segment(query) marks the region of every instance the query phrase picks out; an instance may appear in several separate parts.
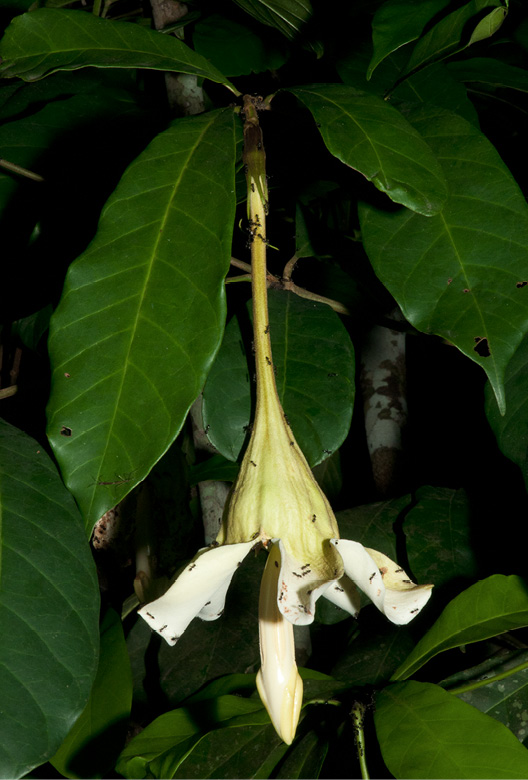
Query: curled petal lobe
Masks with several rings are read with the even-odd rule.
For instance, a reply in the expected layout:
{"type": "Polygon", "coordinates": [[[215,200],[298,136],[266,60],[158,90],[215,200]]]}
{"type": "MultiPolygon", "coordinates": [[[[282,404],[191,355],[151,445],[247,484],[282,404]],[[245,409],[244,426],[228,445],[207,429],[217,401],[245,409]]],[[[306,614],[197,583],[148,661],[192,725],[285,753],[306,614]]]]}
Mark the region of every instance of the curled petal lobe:
{"type": "Polygon", "coordinates": [[[371,600],[384,615],[392,622],[399,625],[406,624],[416,616],[431,596],[431,585],[419,586],[412,582],[401,567],[386,556],[373,550],[368,550],[356,542],[341,539],[332,541],[341,554],[346,574],[371,600]]]}
{"type": "Polygon", "coordinates": [[[400,624],[406,624],[416,616],[431,597],[433,584],[419,585],[412,582],[404,570],[384,554],[366,547],[367,551],[378,566],[382,575],[386,590],[385,607],[387,616],[394,622],[400,624]]]}
{"type": "Polygon", "coordinates": [[[356,586],[346,574],[337,581],[332,583],[328,589],[324,591],[323,596],[337,606],[346,611],[354,617],[357,617],[361,606],[361,598],[356,586]]]}
{"type": "Polygon", "coordinates": [[[302,703],[303,683],[298,673],[295,656],[293,625],[285,619],[277,606],[276,597],[281,555],[279,545],[275,544],[271,547],[262,581],[259,602],[259,631],[261,660],[262,664],[257,676],[257,687],[262,701],[279,736],[289,745],[294,739],[302,703]]]}
{"type": "Polygon", "coordinates": [[[180,574],[175,581],[163,596],[143,606],[138,612],[152,628],[164,638],[170,645],[174,645],[194,617],[198,616],[205,620],[213,620],[220,616],[223,610],[227,589],[238,566],[254,545],[253,541],[242,543],[201,549],[180,574]]]}
{"type": "Polygon", "coordinates": [[[289,622],[298,625],[306,625],[312,623],[314,619],[316,601],[330,586],[333,581],[322,578],[320,572],[315,568],[310,560],[298,561],[289,554],[283,542],[279,540],[278,545],[280,549],[280,571],[277,586],[277,602],[280,611],[289,622]]]}

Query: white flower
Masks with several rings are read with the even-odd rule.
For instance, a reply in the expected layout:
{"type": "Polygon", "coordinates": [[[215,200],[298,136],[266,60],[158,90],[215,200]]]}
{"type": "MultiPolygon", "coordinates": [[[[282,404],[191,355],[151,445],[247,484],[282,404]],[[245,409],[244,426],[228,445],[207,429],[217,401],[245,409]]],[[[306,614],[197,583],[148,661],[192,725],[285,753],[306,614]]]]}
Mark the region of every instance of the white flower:
{"type": "MultiPolygon", "coordinates": [[[[310,624],[314,618],[316,600],[322,596],[356,617],[360,608],[359,587],[393,623],[401,625],[409,622],[420,611],[431,595],[431,585],[420,586],[413,584],[402,568],[381,553],[364,547],[357,542],[336,538],[319,540],[319,545],[328,557],[314,567],[309,555],[317,545],[306,543],[306,556],[296,559],[289,551],[289,538],[276,539],[262,530],[245,541],[217,544],[201,549],[163,596],[141,608],[138,613],[170,644],[174,645],[196,615],[204,620],[214,620],[222,614],[228,587],[235,572],[249,552],[256,547],[263,546],[270,550],[262,580],[259,604],[259,629],[262,666],[257,677],[257,686],[262,700],[279,735],[288,745],[293,741],[302,703],[302,682],[296,667],[292,624],[310,624]],[[328,579],[324,580],[322,570],[333,567],[328,579]]],[[[315,531],[316,522],[309,516],[305,521],[307,537],[318,536],[315,531]]],[[[303,543],[295,537],[295,551],[302,551],[303,543]]]]}
{"type": "Polygon", "coordinates": [[[406,624],[419,612],[431,595],[431,585],[416,586],[398,565],[385,556],[354,541],[340,539],[336,520],[328,501],[317,483],[284,415],[275,384],[267,308],[265,215],[267,211],[264,155],[260,130],[251,97],[245,101],[245,159],[248,181],[248,203],[252,242],[253,323],[257,382],[257,403],[252,435],[224,515],[222,528],[214,544],[199,551],[164,595],[139,609],[139,614],[171,645],[175,644],[195,616],[212,621],[222,614],[228,587],[237,568],[252,548],[265,547],[269,554],[261,586],[259,606],[259,629],[262,666],[257,677],[258,690],[277,732],[285,742],[291,743],[295,735],[302,701],[302,683],[295,661],[293,624],[304,625],[313,622],[317,598],[323,596],[356,617],[360,607],[359,587],[394,624],[406,624]]]}

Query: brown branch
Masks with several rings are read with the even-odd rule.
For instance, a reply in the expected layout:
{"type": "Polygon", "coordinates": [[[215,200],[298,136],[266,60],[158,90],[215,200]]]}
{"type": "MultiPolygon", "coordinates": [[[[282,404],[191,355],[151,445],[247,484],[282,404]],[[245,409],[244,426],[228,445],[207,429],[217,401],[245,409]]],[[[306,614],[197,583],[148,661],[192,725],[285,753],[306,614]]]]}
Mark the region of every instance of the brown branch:
{"type": "MultiPolygon", "coordinates": [[[[298,286],[288,277],[283,276],[282,279],[267,271],[267,286],[276,289],[280,289],[289,291],[303,298],[328,305],[336,312],[343,315],[351,316],[351,312],[344,304],[312,292],[298,286]]],[[[251,269],[250,265],[236,258],[231,257],[231,265],[245,271],[250,277],[251,269]]],[[[291,273],[295,264],[292,261],[297,258],[292,258],[284,269],[291,273]]],[[[234,278],[238,281],[238,277],[234,278]]]]}

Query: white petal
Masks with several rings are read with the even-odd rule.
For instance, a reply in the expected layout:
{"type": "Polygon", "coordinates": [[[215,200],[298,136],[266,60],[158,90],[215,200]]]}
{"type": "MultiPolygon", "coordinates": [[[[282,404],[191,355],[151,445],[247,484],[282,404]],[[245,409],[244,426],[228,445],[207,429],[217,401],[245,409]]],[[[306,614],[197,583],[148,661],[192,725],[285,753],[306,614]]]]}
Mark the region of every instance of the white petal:
{"type": "Polygon", "coordinates": [[[332,583],[328,589],[323,594],[324,597],[340,608],[350,613],[353,617],[357,617],[361,606],[361,598],[356,586],[347,575],[343,575],[338,581],[332,583]]]}
{"type": "Polygon", "coordinates": [[[298,723],[302,703],[303,683],[298,673],[295,656],[293,625],[284,618],[277,606],[277,582],[280,576],[279,571],[280,554],[278,545],[274,544],[271,548],[261,584],[259,603],[259,627],[260,649],[262,666],[257,675],[257,687],[263,703],[277,732],[283,741],[289,744],[293,741],[298,723]]]}
{"type": "Polygon", "coordinates": [[[406,624],[416,616],[425,605],[431,596],[433,584],[418,585],[412,582],[404,570],[384,554],[375,550],[366,548],[367,551],[379,568],[386,588],[385,608],[387,616],[396,624],[406,624]]]}
{"type": "MultiPolygon", "coordinates": [[[[298,625],[306,625],[312,623],[314,618],[316,600],[329,588],[333,581],[322,581],[319,576],[312,571],[309,561],[299,562],[287,553],[283,543],[279,539],[280,556],[281,560],[280,571],[277,588],[277,601],[280,611],[289,622],[298,625]]],[[[274,565],[279,565],[277,560],[274,565]]]]}
{"type": "Polygon", "coordinates": [[[236,569],[255,544],[253,540],[248,542],[201,549],[190,563],[184,569],[164,595],[142,607],[138,612],[154,630],[162,636],[170,645],[174,645],[194,617],[199,616],[205,620],[214,620],[222,614],[227,590],[236,569]]]}
{"type": "Polygon", "coordinates": [[[418,586],[409,579],[402,568],[382,554],[366,548],[356,542],[341,539],[332,541],[341,554],[346,574],[372,601],[383,614],[394,623],[399,625],[406,624],[415,617],[431,596],[431,585],[418,586]]]}

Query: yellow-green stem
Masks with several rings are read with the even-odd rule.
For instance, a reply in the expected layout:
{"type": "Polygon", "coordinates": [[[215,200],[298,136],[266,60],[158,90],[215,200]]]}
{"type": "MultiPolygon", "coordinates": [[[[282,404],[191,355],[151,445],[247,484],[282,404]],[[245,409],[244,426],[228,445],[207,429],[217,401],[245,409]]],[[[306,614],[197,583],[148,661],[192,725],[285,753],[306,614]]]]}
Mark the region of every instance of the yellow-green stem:
{"type": "Polygon", "coordinates": [[[266,216],[268,209],[268,196],[266,180],[266,161],[261,129],[259,124],[256,99],[246,95],[244,99],[245,122],[244,127],[244,158],[248,195],[248,213],[251,249],[254,342],[257,385],[257,395],[255,427],[264,406],[277,397],[273,366],[269,323],[267,293],[266,240],[266,216]]]}
{"type": "Polygon", "coordinates": [[[362,780],[369,780],[370,777],[367,766],[365,752],[364,719],[366,709],[365,705],[358,701],[356,701],[352,707],[351,714],[355,736],[356,747],[358,758],[360,764],[361,776],[362,780]]]}

